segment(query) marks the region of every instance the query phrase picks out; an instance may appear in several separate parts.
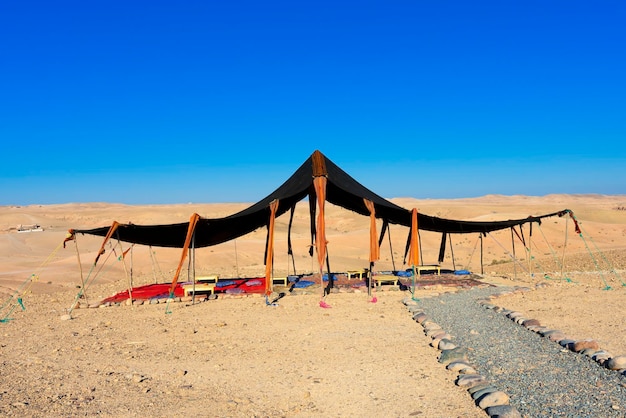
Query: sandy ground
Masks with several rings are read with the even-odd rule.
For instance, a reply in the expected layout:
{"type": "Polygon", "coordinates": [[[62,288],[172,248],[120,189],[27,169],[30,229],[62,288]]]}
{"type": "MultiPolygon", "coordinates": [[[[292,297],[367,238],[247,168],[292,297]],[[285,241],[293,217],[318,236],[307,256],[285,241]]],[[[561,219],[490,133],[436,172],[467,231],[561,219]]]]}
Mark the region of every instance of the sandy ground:
{"type": "MultiPolygon", "coordinates": [[[[366,292],[334,293],[326,298],[332,309],[319,308],[319,292],[285,296],[277,306],[267,306],[261,296],[225,297],[193,305],[188,302],[72,310],[72,320],[61,320],[75,300],[83,280],[88,302],[98,301],[128,287],[132,268],[133,285],[170,281],[180,256],[177,250],[133,248],[132,263],[116,261],[116,255],[127,247],[107,247],[108,260],[98,269],[90,269],[102,239],[82,236],[65,248],[61,245],[67,229],[106,226],[114,220],[139,224],[186,222],[194,211],[204,216],[223,216],[247,207],[243,204],[129,206],[110,204],[70,204],[48,206],[0,207],[0,294],[5,322],[1,323],[0,415],[13,416],[319,416],[375,416],[480,417],[486,414],[475,406],[466,392],[454,385],[454,375],[437,362],[437,353],[401,302],[408,294],[388,285],[375,292],[379,302],[372,304],[366,292]],[[5,304],[17,288],[23,302],[8,314],[5,304]],[[39,224],[44,231],[19,233],[17,226],[39,224]]],[[[523,218],[570,207],[584,228],[581,237],[562,219],[548,219],[533,236],[529,254],[520,243],[515,250],[520,263],[510,263],[512,233],[508,231],[483,238],[483,262],[481,267],[478,236],[453,236],[442,267],[484,273],[482,281],[489,284],[530,286],[544,281],[549,287],[497,299],[497,304],[523,313],[576,338],[593,338],[615,355],[626,354],[625,322],[626,307],[626,196],[488,196],[476,199],[442,200],[393,199],[397,204],[436,216],[470,220],[523,218]]],[[[264,231],[257,231],[235,242],[196,251],[196,274],[220,274],[221,278],[263,275],[264,231]]],[[[327,222],[331,267],[336,271],[367,267],[368,220],[339,208],[329,208],[327,222]]],[[[314,265],[308,256],[307,209],[297,213],[293,238],[297,272],[312,271],[314,265]]],[[[382,248],[377,270],[402,269],[406,230],[391,228],[391,244],[382,248]]],[[[275,276],[292,273],[292,262],[281,253],[280,241],[288,220],[278,220],[275,276]]],[[[440,235],[422,233],[422,257],[425,264],[437,262],[440,235]]],[[[422,295],[449,290],[435,287],[422,295]]]]}

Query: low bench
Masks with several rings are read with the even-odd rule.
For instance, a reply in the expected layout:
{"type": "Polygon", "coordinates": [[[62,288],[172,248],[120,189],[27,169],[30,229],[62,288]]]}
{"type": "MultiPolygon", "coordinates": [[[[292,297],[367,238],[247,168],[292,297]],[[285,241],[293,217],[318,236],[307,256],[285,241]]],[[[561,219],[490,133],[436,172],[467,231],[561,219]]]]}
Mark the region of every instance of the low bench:
{"type": "Polygon", "coordinates": [[[275,277],[273,278],[272,279],[272,284],[279,284],[286,287],[289,285],[288,277],[275,277]]]}
{"type": "Polygon", "coordinates": [[[386,275],[374,275],[373,278],[374,282],[379,286],[383,284],[387,284],[398,285],[398,283],[399,277],[394,275],[388,275],[384,274],[386,275]]]}
{"type": "Polygon", "coordinates": [[[361,270],[355,270],[347,271],[346,274],[348,279],[357,279],[361,280],[365,278],[368,274],[368,270],[367,269],[363,269],[361,270]]]}
{"type": "Polygon", "coordinates": [[[215,284],[207,283],[198,283],[194,284],[186,284],[182,286],[184,291],[184,296],[197,295],[212,295],[214,292],[215,284]]]}
{"type": "Polygon", "coordinates": [[[436,275],[441,275],[441,267],[438,265],[422,265],[418,266],[415,266],[416,271],[417,269],[418,276],[421,275],[422,270],[423,271],[436,271],[436,275]]]}

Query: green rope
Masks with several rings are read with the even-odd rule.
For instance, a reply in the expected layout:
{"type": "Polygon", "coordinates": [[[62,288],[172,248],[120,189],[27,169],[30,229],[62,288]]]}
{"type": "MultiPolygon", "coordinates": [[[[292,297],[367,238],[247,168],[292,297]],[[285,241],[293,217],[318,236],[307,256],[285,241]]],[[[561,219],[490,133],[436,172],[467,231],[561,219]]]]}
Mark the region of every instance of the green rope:
{"type": "Polygon", "coordinates": [[[96,272],[92,277],[93,272],[96,267],[96,263],[92,264],[90,269],[87,275],[84,286],[80,289],[75,298],[68,312],[70,315],[76,307],[78,300],[82,298],[86,291],[91,285],[95,283],[97,278],[102,274],[104,274],[113,267],[113,263],[109,265],[105,271],[104,268],[112,252],[108,252],[107,256],[96,272]]]}
{"type": "MultiPolygon", "coordinates": [[[[557,278],[553,278],[547,273],[545,273],[546,269],[542,265],[535,256],[531,255],[530,249],[524,247],[528,253],[530,260],[535,263],[539,270],[543,271],[543,278],[547,280],[561,280],[565,281],[569,283],[578,283],[567,277],[557,278]]],[[[559,260],[555,257],[557,263],[557,267],[561,267],[559,260]]],[[[535,248],[539,251],[539,247],[535,243],[535,248]]],[[[551,247],[548,242],[551,252],[552,251],[551,247]]]]}
{"type": "Polygon", "coordinates": [[[171,314],[172,312],[170,308],[170,303],[173,299],[174,297],[174,293],[171,289],[169,295],[166,305],[166,309],[165,313],[167,314],[171,314]]]}
{"type": "Polygon", "coordinates": [[[621,276],[614,267],[605,255],[599,248],[595,243],[592,237],[590,236],[589,235],[589,239],[592,243],[598,254],[600,254],[600,255],[604,262],[609,268],[609,272],[613,274],[620,282],[622,286],[626,286],[626,284],[623,280],[621,276]]]}
{"type": "MultiPolygon", "coordinates": [[[[544,240],[548,247],[558,270],[563,271],[563,265],[559,259],[559,258],[547,239],[543,230],[540,223],[538,223],[539,229],[544,239],[544,240]]],[[[571,278],[567,277],[563,277],[558,279],[559,280],[563,280],[570,283],[576,283],[571,278]]],[[[544,278],[548,280],[557,280],[552,278],[548,274],[544,274],[544,278]]],[[[536,244],[535,243],[535,247],[538,248],[536,244]]]]}
{"type": "Polygon", "coordinates": [[[415,293],[416,283],[415,284],[416,270],[415,265],[413,265],[412,268],[412,287],[411,292],[412,296],[412,300],[417,301],[421,300],[415,297],[415,293]]]}
{"type": "Polygon", "coordinates": [[[37,280],[38,280],[39,276],[34,273],[29,276],[29,278],[20,285],[11,295],[4,304],[0,308],[0,312],[4,311],[8,306],[8,311],[0,321],[1,323],[7,322],[11,319],[10,316],[14,311],[18,305],[21,307],[22,311],[26,310],[22,297],[28,290],[24,290],[26,286],[37,280]]]}
{"type": "Polygon", "coordinates": [[[588,252],[592,260],[593,261],[597,271],[599,274],[605,286],[603,290],[608,290],[613,289],[608,284],[604,276],[603,272],[602,272],[598,263],[587,243],[582,233],[582,231],[579,235],[583,241],[588,252]]]}
{"type": "MultiPolygon", "coordinates": [[[[605,286],[602,290],[611,290],[613,287],[609,286],[603,273],[597,261],[587,243],[587,241],[583,235],[582,228],[579,222],[580,231],[579,235],[583,242],[596,268],[596,269],[600,276],[605,286]]],[[[596,248],[601,255],[603,253],[596,247],[596,248]]],[[[574,217],[575,221],[577,219],[574,217]]],[[[610,267],[610,262],[609,265],[610,267]]]]}

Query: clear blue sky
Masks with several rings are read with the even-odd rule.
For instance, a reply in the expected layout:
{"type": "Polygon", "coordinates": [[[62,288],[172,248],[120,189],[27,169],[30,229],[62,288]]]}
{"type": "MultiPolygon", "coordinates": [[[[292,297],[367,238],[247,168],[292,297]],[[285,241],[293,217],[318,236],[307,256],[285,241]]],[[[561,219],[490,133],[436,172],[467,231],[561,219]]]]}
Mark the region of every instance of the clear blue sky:
{"type": "Polygon", "coordinates": [[[500,194],[543,195],[553,193],[626,194],[626,2],[622,1],[316,1],[24,1],[4,1],[0,7],[0,132],[2,156],[0,167],[0,205],[16,205],[85,202],[154,203],[255,202],[276,189],[316,148],[366,186],[384,197],[450,198],[500,194]]]}

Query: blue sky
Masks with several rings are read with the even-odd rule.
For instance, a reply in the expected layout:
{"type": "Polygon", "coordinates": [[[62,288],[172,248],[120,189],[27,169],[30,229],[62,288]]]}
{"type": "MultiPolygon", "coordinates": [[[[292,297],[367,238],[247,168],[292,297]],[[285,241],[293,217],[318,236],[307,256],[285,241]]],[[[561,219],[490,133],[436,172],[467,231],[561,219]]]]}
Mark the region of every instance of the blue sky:
{"type": "Polygon", "coordinates": [[[262,1],[81,1],[23,1],[0,4],[0,133],[3,159],[0,168],[0,206],[81,202],[112,202],[129,204],[255,202],[275,189],[317,149],[367,187],[385,197],[456,198],[498,194],[542,195],[556,193],[626,194],[626,28],[626,3],[622,1],[477,1],[262,1]]]}

